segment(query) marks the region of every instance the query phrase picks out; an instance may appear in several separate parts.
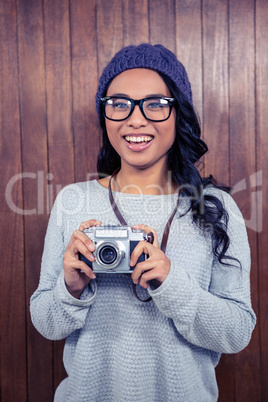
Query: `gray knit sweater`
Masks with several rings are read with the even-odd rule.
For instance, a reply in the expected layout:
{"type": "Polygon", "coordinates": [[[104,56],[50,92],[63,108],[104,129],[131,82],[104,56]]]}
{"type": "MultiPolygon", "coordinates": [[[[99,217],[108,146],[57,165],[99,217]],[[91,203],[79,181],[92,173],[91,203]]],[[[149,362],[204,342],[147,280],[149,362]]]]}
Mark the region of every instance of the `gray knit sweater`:
{"type": "MultiPolygon", "coordinates": [[[[85,289],[79,300],[71,296],[65,287],[63,269],[63,254],[74,230],[78,228],[81,222],[95,218],[106,224],[117,225],[118,223],[109,203],[108,190],[95,181],[70,185],[63,189],[58,196],[52,211],[46,235],[39,286],[31,299],[31,317],[36,329],[46,338],[56,340],[66,338],[63,360],[68,376],[59,386],[54,401],[74,402],[91,401],[129,401],[150,402],[163,401],[202,402],[217,401],[218,391],[215,376],[215,368],[222,353],[237,353],[248,345],[255,322],[255,318],[250,299],[250,254],[245,226],[237,206],[229,195],[221,191],[213,189],[205,190],[211,192],[222,200],[229,214],[228,232],[230,239],[229,255],[238,258],[242,267],[230,259],[231,266],[221,265],[213,255],[210,236],[202,234],[200,230],[192,221],[191,213],[181,216],[189,208],[189,200],[183,196],[172,224],[166,253],[172,263],[169,275],[159,288],[146,290],[138,286],[138,291],[142,299],[152,295],[152,301],[143,304],[133,295],[131,278],[122,274],[97,274],[97,278],[85,289]]],[[[166,223],[176,203],[176,195],[133,195],[114,192],[114,197],[121,212],[129,225],[142,223],[156,229],[160,241],[166,223]]]]}

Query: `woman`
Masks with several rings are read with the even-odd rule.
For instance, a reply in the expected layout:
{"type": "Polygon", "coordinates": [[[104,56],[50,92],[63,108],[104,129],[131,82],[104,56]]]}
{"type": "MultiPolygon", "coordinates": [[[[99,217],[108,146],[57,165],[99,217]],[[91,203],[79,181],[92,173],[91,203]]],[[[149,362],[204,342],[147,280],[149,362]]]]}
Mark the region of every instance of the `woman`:
{"type": "Polygon", "coordinates": [[[103,134],[103,146],[99,153],[98,168],[100,179],[71,185],[62,190],[55,203],[48,226],[42,263],[40,284],[31,299],[32,321],[41,335],[53,340],[66,338],[64,362],[68,377],[58,386],[54,401],[216,401],[219,395],[214,371],[221,353],[237,353],[248,345],[255,323],[255,318],[250,299],[250,255],[245,226],[241,221],[241,214],[231,197],[215,185],[212,178],[202,179],[194,165],[208,149],[200,137],[200,129],[192,103],[191,87],[184,67],[169,50],[160,45],[143,44],[138,46],[128,46],[116,54],[101,76],[96,97],[96,103],[103,134]],[[86,230],[99,225],[118,225],[124,223],[147,234],[153,232],[154,242],[140,241],[130,256],[130,275],[92,272],[92,262],[96,264],[96,244],[87,234],[86,230]],[[137,264],[138,257],[144,253],[149,257],[137,264]]]}

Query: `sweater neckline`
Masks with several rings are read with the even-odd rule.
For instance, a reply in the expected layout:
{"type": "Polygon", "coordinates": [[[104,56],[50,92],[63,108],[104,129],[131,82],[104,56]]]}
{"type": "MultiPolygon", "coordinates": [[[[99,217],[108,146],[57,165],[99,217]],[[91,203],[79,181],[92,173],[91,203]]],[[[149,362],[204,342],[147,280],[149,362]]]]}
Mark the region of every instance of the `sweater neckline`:
{"type": "MultiPolygon", "coordinates": [[[[125,193],[116,191],[112,191],[112,193],[121,198],[127,198],[131,197],[139,199],[140,198],[153,198],[156,200],[162,198],[166,198],[177,199],[178,195],[178,193],[162,194],[139,194],[125,193]]],[[[93,182],[98,188],[103,190],[104,192],[108,193],[109,190],[101,184],[99,183],[97,179],[94,179],[93,182]]]]}

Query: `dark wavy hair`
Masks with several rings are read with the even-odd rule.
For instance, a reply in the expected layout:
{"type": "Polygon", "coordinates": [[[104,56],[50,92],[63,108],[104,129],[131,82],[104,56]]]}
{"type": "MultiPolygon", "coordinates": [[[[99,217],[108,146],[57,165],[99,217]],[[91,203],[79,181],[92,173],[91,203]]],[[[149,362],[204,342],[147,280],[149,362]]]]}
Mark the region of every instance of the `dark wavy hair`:
{"type": "MultiPolygon", "coordinates": [[[[230,191],[230,188],[225,186],[218,186],[213,176],[202,178],[196,166],[197,163],[208,150],[208,148],[204,141],[200,138],[201,132],[199,121],[196,112],[185,96],[170,78],[161,73],[158,73],[162,78],[169,89],[172,95],[176,100],[175,104],[176,114],[176,135],[175,140],[168,153],[167,160],[167,167],[172,173],[172,177],[175,183],[179,186],[182,195],[188,196],[190,201],[190,209],[186,212],[192,211],[193,222],[202,230],[204,234],[210,233],[212,240],[212,245],[213,253],[223,265],[231,265],[224,261],[226,258],[240,262],[236,259],[226,255],[230,242],[227,232],[228,218],[228,214],[219,198],[211,194],[205,194],[203,190],[207,187],[213,187],[226,191],[230,191]]],[[[113,174],[116,169],[121,168],[121,162],[120,157],[111,145],[107,135],[104,112],[101,105],[101,111],[100,124],[103,136],[103,145],[98,154],[97,169],[100,177],[113,174]]]]}

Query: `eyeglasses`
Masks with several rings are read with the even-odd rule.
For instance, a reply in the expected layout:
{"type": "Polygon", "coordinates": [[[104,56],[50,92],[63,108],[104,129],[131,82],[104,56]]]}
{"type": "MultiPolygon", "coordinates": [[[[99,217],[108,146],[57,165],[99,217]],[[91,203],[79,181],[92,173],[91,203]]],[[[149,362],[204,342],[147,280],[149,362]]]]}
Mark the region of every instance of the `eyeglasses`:
{"type": "Polygon", "coordinates": [[[138,105],[143,116],[148,120],[156,122],[161,122],[167,120],[170,116],[173,105],[175,101],[175,98],[163,97],[149,97],[142,99],[138,100],[134,100],[130,98],[126,97],[108,96],[109,97],[100,98],[103,104],[105,117],[110,120],[115,121],[122,121],[126,119],[131,115],[133,111],[135,106],[138,105]]]}

